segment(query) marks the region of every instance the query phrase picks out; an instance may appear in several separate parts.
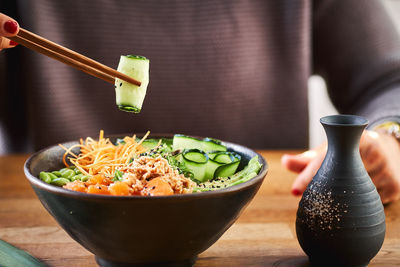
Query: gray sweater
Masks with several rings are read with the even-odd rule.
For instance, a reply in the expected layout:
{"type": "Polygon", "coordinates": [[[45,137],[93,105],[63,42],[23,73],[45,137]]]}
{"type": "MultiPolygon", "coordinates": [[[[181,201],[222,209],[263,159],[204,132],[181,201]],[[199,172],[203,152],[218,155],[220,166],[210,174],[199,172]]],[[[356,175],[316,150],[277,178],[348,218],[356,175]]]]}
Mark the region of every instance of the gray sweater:
{"type": "Polygon", "coordinates": [[[122,0],[12,0],[0,1],[0,11],[16,18],[22,27],[79,52],[116,69],[121,54],[144,55],[150,59],[150,82],[142,113],[136,115],[119,111],[115,104],[115,94],[113,86],[21,46],[0,53],[0,122],[10,151],[36,150],[55,143],[87,136],[97,136],[99,130],[104,129],[106,134],[151,132],[156,133],[179,133],[211,137],[239,143],[255,148],[306,148],[308,141],[307,80],[311,74],[318,73],[326,79],[331,99],[341,113],[351,113],[366,116],[372,123],[400,114],[400,38],[379,0],[316,1],[306,0],[265,0],[255,1],[207,0],[167,1],[145,0],[140,1],[122,0]]]}

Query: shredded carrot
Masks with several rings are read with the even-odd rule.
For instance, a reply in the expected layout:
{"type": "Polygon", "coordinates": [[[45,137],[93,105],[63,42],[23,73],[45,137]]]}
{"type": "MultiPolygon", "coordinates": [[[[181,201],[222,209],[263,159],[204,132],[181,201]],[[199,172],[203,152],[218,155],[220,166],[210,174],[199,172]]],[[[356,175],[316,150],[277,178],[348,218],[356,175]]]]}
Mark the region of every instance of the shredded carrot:
{"type": "Polygon", "coordinates": [[[130,137],[126,137],[123,139],[124,143],[115,145],[109,139],[104,137],[104,132],[102,129],[99,134],[99,140],[96,141],[89,137],[84,140],[80,138],[80,143],[67,148],[60,144],[59,146],[63,148],[65,151],[63,158],[63,163],[68,167],[67,157],[69,156],[69,161],[85,175],[91,175],[101,174],[108,178],[112,178],[116,169],[117,168],[126,164],[133,158],[138,156],[146,150],[141,145],[143,141],[147,138],[150,133],[149,130],[140,141],[136,142],[136,135],[130,137]],[[77,155],[71,151],[76,147],[80,147],[80,153],[77,155]]]}

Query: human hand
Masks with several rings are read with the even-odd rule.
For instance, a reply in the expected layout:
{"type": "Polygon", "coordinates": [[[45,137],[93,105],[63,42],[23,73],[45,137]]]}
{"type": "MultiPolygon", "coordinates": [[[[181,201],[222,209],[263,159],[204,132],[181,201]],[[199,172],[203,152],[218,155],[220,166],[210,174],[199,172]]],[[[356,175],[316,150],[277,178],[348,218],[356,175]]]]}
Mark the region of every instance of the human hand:
{"type": "Polygon", "coordinates": [[[4,37],[9,37],[14,36],[18,33],[19,29],[19,26],[17,22],[11,18],[1,13],[0,14],[0,51],[5,48],[9,48],[14,47],[19,44],[15,42],[4,37]]]}
{"type": "MultiPolygon", "coordinates": [[[[381,197],[382,203],[388,203],[400,199],[400,146],[397,140],[392,136],[382,133],[366,130],[362,135],[360,142],[360,153],[365,167],[376,187],[381,197]]],[[[325,156],[328,144],[324,143],[319,147],[297,155],[284,155],[281,160],[283,166],[292,171],[299,174],[293,183],[292,188],[292,194],[297,195],[301,195],[318,170],[325,156]]]]}

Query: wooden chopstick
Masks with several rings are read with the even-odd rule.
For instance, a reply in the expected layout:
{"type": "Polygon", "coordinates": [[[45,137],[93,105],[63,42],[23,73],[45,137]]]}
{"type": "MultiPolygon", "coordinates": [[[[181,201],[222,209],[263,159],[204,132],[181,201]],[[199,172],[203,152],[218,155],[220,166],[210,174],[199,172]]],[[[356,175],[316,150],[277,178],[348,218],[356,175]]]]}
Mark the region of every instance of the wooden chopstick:
{"type": "Polygon", "coordinates": [[[12,37],[7,37],[10,39],[17,42],[22,45],[35,51],[57,60],[70,66],[87,73],[103,80],[110,83],[114,83],[114,78],[108,74],[105,73],[94,68],[72,59],[68,57],[36,44],[24,38],[17,36],[12,37]]]}
{"type": "Polygon", "coordinates": [[[19,32],[15,37],[6,37],[28,48],[62,62],[77,69],[99,78],[108,82],[114,84],[116,77],[127,82],[140,86],[141,82],[98,62],[62,46],[24,29],[20,28],[19,32]]]}

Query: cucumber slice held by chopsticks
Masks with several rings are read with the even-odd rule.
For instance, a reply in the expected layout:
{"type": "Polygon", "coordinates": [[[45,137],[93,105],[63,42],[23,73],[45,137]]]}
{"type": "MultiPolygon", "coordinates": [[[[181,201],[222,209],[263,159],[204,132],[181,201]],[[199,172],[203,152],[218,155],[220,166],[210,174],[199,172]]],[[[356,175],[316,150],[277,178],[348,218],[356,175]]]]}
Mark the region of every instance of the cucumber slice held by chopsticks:
{"type": "Polygon", "coordinates": [[[142,105],[146,94],[147,88],[149,81],[149,61],[146,57],[129,55],[127,56],[121,56],[120,61],[118,67],[118,71],[127,75],[137,80],[141,81],[141,86],[134,85],[117,78],[115,80],[116,99],[116,103],[119,109],[124,111],[138,113],[141,111],[142,105]]]}

